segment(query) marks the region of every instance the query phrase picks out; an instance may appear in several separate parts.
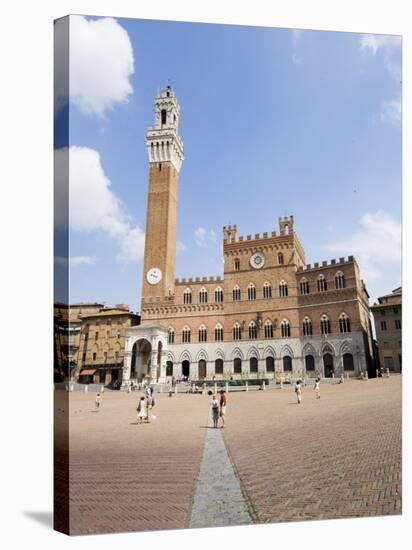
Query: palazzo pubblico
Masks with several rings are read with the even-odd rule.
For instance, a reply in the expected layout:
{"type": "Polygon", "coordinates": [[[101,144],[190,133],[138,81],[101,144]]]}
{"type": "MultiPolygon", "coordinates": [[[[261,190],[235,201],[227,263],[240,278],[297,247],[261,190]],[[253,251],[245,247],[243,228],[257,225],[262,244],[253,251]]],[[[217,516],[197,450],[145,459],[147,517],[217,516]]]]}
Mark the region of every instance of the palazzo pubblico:
{"type": "Polygon", "coordinates": [[[358,376],[366,372],[371,361],[372,343],[367,292],[356,261],[352,256],[306,265],[305,254],[294,228],[294,216],[279,219],[277,231],[259,234],[240,236],[236,225],[223,227],[224,276],[175,279],[178,178],[183,158],[183,144],[178,132],[180,109],[174,90],[168,87],[155,97],[155,124],[148,129],[146,140],[149,160],[149,176],[146,233],[141,308],[141,325],[129,327],[126,336],[123,384],[142,379],[160,383],[186,376],[195,381],[239,379],[243,380],[306,377],[358,376]]]}

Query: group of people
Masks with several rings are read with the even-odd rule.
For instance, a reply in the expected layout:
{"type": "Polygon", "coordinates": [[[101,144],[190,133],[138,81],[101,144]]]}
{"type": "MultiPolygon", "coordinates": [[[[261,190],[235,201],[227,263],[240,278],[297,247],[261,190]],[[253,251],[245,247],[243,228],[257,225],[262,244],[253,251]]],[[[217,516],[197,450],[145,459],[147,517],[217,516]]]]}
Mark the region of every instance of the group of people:
{"type": "Polygon", "coordinates": [[[222,422],[221,428],[225,428],[225,418],[226,414],[227,398],[225,390],[220,390],[220,397],[218,400],[216,394],[212,395],[211,405],[212,419],[214,428],[218,428],[219,417],[222,422]]]}
{"type": "MultiPolygon", "coordinates": [[[[297,403],[301,405],[302,399],[302,389],[303,385],[302,380],[298,379],[295,384],[295,391],[297,399],[297,403]]],[[[321,378],[317,377],[314,384],[313,389],[316,393],[316,399],[320,399],[320,379],[321,378]]]]}

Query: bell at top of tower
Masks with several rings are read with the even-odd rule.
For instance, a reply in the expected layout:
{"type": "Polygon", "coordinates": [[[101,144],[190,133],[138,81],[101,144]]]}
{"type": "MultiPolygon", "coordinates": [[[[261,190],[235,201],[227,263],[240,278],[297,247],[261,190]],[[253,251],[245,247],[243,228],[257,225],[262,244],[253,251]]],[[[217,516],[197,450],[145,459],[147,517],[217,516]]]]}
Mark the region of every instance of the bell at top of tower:
{"type": "Polygon", "coordinates": [[[164,90],[160,92],[155,96],[154,105],[155,119],[154,126],[148,128],[146,143],[150,162],[171,162],[179,173],[184,156],[183,153],[183,143],[178,133],[178,129],[180,114],[180,107],[173,89],[169,85],[164,90]]]}
{"type": "Polygon", "coordinates": [[[177,132],[180,113],[180,107],[177,101],[176,95],[171,87],[167,85],[167,88],[158,94],[155,98],[155,124],[154,128],[157,129],[174,128],[177,132]]]}

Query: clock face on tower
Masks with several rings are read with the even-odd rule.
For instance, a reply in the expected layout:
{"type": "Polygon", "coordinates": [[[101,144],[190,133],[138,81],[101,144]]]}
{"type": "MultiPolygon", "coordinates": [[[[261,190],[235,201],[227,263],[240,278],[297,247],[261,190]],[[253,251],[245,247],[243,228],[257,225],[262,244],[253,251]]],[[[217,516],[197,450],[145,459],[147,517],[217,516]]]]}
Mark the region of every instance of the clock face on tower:
{"type": "Polygon", "coordinates": [[[250,264],[253,268],[258,269],[262,268],[264,266],[265,262],[265,256],[262,252],[257,252],[251,256],[250,260],[250,264]]]}
{"type": "Polygon", "coordinates": [[[149,284],[153,285],[157,284],[161,281],[162,277],[162,273],[160,269],[156,267],[152,267],[147,273],[146,277],[149,284]]]}

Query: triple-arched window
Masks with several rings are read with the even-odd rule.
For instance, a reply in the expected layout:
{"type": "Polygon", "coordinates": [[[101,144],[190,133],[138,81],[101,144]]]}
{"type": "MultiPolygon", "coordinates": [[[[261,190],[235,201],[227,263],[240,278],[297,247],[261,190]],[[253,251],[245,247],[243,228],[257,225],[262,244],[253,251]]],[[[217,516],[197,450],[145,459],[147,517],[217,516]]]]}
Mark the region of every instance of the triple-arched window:
{"type": "Polygon", "coordinates": [[[281,281],[279,285],[279,296],[282,297],[287,297],[288,295],[288,286],[286,282],[285,281],[281,281]]]}
{"type": "Polygon", "coordinates": [[[207,330],[204,324],[199,327],[198,334],[198,341],[201,342],[206,342],[207,340],[207,330]]]}
{"type": "Polygon", "coordinates": [[[271,284],[267,281],[266,281],[263,286],[263,297],[264,299],[268,299],[272,298],[272,288],[271,284]]]}
{"type": "Polygon", "coordinates": [[[203,304],[207,303],[208,300],[207,291],[203,286],[202,288],[199,292],[199,303],[203,304]]]}
{"type": "Polygon", "coordinates": [[[223,327],[219,322],[215,327],[215,341],[223,341],[223,327]]]}
{"type": "Polygon", "coordinates": [[[339,318],[339,324],[340,332],[343,333],[351,332],[350,320],[346,313],[342,313],[339,318]]]}
{"type": "Polygon", "coordinates": [[[327,291],[327,283],[325,278],[322,274],[318,276],[317,283],[318,292],[322,292],[327,291]]]}
{"type": "Polygon", "coordinates": [[[241,325],[237,322],[236,322],[233,327],[233,340],[241,340],[242,338],[242,330],[241,325]]]}
{"type": "Polygon", "coordinates": [[[223,301],[223,291],[221,287],[217,287],[215,290],[215,302],[218,303],[222,303],[223,301]]]}
{"type": "Polygon", "coordinates": [[[253,282],[248,285],[248,300],[256,300],[256,288],[253,282]]]}
{"type": "Polygon", "coordinates": [[[168,330],[168,343],[170,344],[174,344],[175,338],[175,333],[173,328],[171,326],[168,330]]]}
{"type": "Polygon", "coordinates": [[[267,320],[264,325],[264,335],[265,339],[268,339],[273,338],[274,331],[273,328],[273,323],[269,320],[267,320]]]}
{"type": "Polygon", "coordinates": [[[311,336],[312,334],[312,322],[310,318],[306,316],[303,321],[302,325],[303,333],[304,336],[311,336]]]}
{"type": "Polygon", "coordinates": [[[190,289],[188,288],[186,288],[184,292],[183,297],[184,304],[191,304],[192,302],[192,293],[190,289]]]}
{"type": "Polygon", "coordinates": [[[233,301],[240,301],[241,299],[241,291],[239,286],[238,285],[235,285],[234,289],[233,287],[233,301]]]}
{"type": "Polygon", "coordinates": [[[330,334],[331,332],[331,326],[330,321],[327,315],[325,314],[323,315],[322,316],[320,322],[320,328],[321,334],[330,334]]]}
{"type": "Polygon", "coordinates": [[[191,336],[191,332],[190,327],[186,325],[183,329],[182,334],[182,342],[185,343],[190,343],[191,336]]]}
{"type": "Polygon", "coordinates": [[[287,319],[283,319],[281,323],[281,336],[284,338],[290,337],[290,324],[288,320],[287,319]]]}
{"type": "Polygon", "coordinates": [[[249,339],[254,340],[257,338],[257,326],[255,322],[253,320],[249,325],[248,330],[249,328],[249,339]]]}
{"type": "Polygon", "coordinates": [[[303,295],[309,294],[309,284],[306,278],[302,278],[300,281],[300,294],[303,295]]]}
{"type": "Polygon", "coordinates": [[[335,276],[335,285],[336,289],[341,289],[345,288],[345,278],[343,273],[342,272],[338,272],[335,276]]]}

